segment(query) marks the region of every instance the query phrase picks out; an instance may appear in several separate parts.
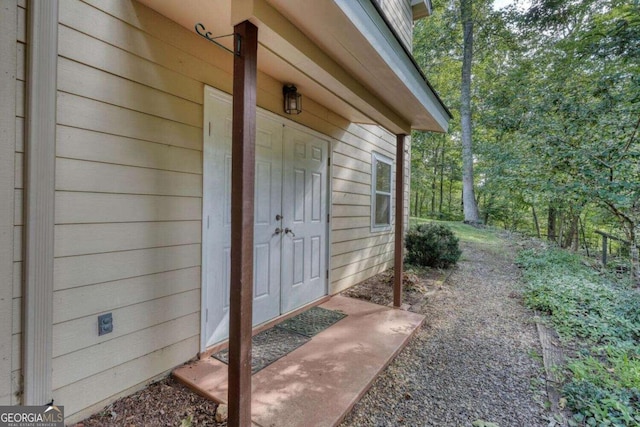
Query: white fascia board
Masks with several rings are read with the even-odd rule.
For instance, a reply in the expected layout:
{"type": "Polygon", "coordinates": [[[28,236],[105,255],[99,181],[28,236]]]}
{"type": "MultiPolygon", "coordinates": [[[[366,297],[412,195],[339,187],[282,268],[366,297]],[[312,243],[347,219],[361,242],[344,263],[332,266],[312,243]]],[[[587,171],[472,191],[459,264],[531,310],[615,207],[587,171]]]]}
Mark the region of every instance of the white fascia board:
{"type": "Polygon", "coordinates": [[[413,95],[445,131],[447,130],[449,116],[445,108],[431,89],[411,59],[407,54],[376,9],[369,0],[335,0],[335,2],[354,25],[372,45],[387,65],[407,87],[413,95]]]}

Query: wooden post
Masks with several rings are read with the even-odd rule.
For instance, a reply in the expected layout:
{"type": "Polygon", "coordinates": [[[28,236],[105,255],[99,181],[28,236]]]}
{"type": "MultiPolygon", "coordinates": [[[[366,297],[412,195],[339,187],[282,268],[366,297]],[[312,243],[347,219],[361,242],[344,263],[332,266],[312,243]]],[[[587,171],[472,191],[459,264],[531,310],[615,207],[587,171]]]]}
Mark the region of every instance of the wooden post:
{"type": "Polygon", "coordinates": [[[233,427],[245,427],[251,425],[251,349],[252,315],[253,261],[255,147],[256,124],[257,50],[257,27],[247,20],[234,27],[236,46],[240,42],[240,51],[234,57],[233,88],[232,151],[231,240],[229,359],[228,373],[229,383],[228,394],[229,416],[228,426],[233,427]]]}
{"type": "Polygon", "coordinates": [[[402,288],[403,266],[404,242],[404,176],[405,170],[404,163],[404,150],[405,134],[397,134],[396,161],[395,216],[395,245],[394,250],[395,254],[394,267],[394,276],[393,307],[400,308],[402,304],[402,288]]]}

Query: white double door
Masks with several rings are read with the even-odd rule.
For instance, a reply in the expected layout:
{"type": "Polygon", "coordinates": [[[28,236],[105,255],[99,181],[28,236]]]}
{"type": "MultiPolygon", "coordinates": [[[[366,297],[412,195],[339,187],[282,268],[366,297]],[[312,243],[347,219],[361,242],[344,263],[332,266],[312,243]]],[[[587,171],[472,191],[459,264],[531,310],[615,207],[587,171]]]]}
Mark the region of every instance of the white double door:
{"type": "MultiPolygon", "coordinates": [[[[328,142],[309,132],[285,125],[284,120],[273,114],[258,110],[256,142],[253,311],[253,324],[258,325],[326,295],[327,291],[327,232],[328,142]]],[[[205,93],[205,123],[203,183],[203,319],[201,348],[205,348],[228,338],[229,321],[231,218],[231,98],[207,86],[205,93]]]]}

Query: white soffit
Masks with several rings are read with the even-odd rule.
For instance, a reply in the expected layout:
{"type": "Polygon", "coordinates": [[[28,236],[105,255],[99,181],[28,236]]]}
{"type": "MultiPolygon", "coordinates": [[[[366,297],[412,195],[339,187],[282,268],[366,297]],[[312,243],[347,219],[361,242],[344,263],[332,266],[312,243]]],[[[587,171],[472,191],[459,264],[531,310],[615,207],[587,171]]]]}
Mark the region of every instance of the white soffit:
{"type": "MultiPolygon", "coordinates": [[[[294,83],[303,95],[355,123],[379,124],[394,133],[407,133],[411,128],[441,132],[447,129],[447,113],[369,0],[304,1],[304,5],[298,0],[137,0],[193,32],[195,24],[200,22],[215,36],[233,33],[233,24],[248,19],[259,27],[258,69],[283,83],[294,83]]],[[[231,38],[221,40],[231,48],[231,38]]]]}
{"type": "Polygon", "coordinates": [[[301,8],[299,0],[267,0],[277,9],[325,52],[326,52],[373,93],[409,122],[413,129],[437,131],[447,131],[449,113],[425,80],[392,32],[369,0],[350,0],[316,1],[305,2],[301,8]]]}
{"type": "MultiPolygon", "coordinates": [[[[294,83],[305,99],[314,101],[352,122],[361,123],[376,124],[375,120],[335,94],[331,89],[324,86],[315,79],[312,70],[311,74],[302,72],[295,64],[300,65],[304,57],[294,58],[293,52],[286,52],[286,56],[274,51],[266,42],[273,37],[273,32],[260,23],[252,19],[260,28],[258,33],[260,45],[258,51],[258,67],[260,71],[283,83],[294,83]]],[[[175,22],[195,34],[195,25],[200,22],[211,33],[211,38],[232,33],[233,29],[231,22],[231,2],[227,0],[137,0],[141,3],[175,22]]],[[[232,37],[227,37],[216,40],[232,50],[232,37]]],[[[223,68],[231,70],[232,57],[230,53],[227,58],[229,62],[223,68]]],[[[210,43],[210,49],[214,50],[219,48],[210,43]]],[[[243,0],[232,0],[241,4],[243,0]]]]}

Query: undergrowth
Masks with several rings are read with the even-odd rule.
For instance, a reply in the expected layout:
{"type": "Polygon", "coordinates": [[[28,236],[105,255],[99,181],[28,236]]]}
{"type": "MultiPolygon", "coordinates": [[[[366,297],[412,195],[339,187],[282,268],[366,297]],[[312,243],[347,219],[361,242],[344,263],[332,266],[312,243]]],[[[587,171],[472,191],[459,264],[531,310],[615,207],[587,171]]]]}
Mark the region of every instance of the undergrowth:
{"type": "Polygon", "coordinates": [[[640,294],[628,283],[597,271],[585,264],[580,256],[558,249],[528,250],[519,253],[518,262],[522,268],[526,285],[524,296],[525,302],[529,307],[544,313],[565,342],[571,342],[580,348],[576,356],[571,359],[566,368],[566,383],[562,390],[570,410],[575,414],[570,421],[571,426],[640,426],[640,294]]]}

